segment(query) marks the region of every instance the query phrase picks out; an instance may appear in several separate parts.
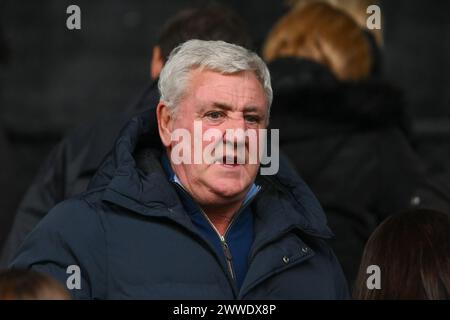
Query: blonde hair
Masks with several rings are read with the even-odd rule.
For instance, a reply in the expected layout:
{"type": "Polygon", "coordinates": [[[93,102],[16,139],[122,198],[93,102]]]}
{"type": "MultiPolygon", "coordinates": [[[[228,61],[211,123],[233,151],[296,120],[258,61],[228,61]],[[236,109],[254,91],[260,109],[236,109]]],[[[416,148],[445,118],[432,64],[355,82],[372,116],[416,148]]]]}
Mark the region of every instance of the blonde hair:
{"type": "Polygon", "coordinates": [[[373,34],[377,42],[377,44],[381,46],[383,43],[383,35],[380,29],[367,29],[367,19],[368,17],[367,8],[372,5],[378,5],[380,1],[376,0],[286,0],[287,4],[292,7],[304,5],[313,2],[319,2],[317,1],[325,2],[345,12],[355,20],[362,29],[366,29],[369,32],[373,34]]]}
{"type": "Polygon", "coordinates": [[[278,21],[267,38],[263,51],[264,58],[269,62],[281,57],[301,57],[309,59],[326,66],[341,80],[348,80],[357,81],[368,77],[372,68],[373,60],[369,40],[357,23],[346,13],[324,2],[311,2],[294,8],[278,21]]]}

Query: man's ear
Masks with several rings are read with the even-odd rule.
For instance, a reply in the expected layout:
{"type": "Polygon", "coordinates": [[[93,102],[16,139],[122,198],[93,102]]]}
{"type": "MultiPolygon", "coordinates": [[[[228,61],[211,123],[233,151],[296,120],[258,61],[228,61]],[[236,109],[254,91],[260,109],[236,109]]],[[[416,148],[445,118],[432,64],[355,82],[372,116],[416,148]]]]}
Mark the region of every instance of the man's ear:
{"type": "Polygon", "coordinates": [[[169,108],[165,102],[160,101],[158,105],[156,110],[157,114],[158,128],[160,137],[162,142],[165,147],[169,147],[171,144],[171,138],[173,123],[173,116],[169,108]]]}
{"type": "Polygon", "coordinates": [[[151,78],[154,80],[158,78],[164,65],[164,58],[162,54],[161,48],[158,46],[154,46],[153,48],[151,64],[151,78]]]}

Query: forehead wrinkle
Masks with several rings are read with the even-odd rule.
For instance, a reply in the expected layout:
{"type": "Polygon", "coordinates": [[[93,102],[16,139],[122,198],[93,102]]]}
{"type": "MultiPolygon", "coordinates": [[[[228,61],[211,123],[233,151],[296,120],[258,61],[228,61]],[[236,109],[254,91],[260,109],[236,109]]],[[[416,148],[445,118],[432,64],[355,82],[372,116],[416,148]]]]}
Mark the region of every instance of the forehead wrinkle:
{"type": "Polygon", "coordinates": [[[251,106],[256,110],[261,109],[258,113],[262,112],[267,103],[266,98],[262,84],[255,77],[251,72],[245,72],[241,73],[235,77],[236,81],[229,81],[225,78],[219,79],[222,77],[226,77],[229,75],[219,75],[217,78],[210,75],[217,76],[217,72],[193,70],[188,92],[195,105],[196,113],[202,113],[206,109],[211,108],[213,103],[221,103],[229,105],[233,107],[232,111],[244,112],[245,109],[251,106]],[[218,81],[211,81],[214,79],[218,79],[218,81]]]}
{"type": "Polygon", "coordinates": [[[207,84],[200,86],[196,93],[196,98],[200,103],[202,109],[213,106],[218,108],[231,110],[240,109],[257,109],[258,90],[238,87],[239,92],[236,92],[235,88],[228,89],[231,87],[224,85],[210,85],[207,84]]]}

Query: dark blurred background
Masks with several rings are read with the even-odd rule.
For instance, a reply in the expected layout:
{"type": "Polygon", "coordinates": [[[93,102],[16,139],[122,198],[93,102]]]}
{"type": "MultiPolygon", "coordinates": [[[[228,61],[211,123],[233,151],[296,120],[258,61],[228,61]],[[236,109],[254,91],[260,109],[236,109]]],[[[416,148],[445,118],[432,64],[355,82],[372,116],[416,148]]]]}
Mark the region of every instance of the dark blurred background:
{"type": "Polygon", "coordinates": [[[382,13],[384,17],[383,29],[384,41],[384,72],[389,80],[404,90],[408,113],[412,116],[413,141],[416,149],[428,165],[430,173],[440,175],[445,172],[448,179],[450,160],[450,19],[447,15],[450,11],[450,2],[443,0],[426,1],[420,0],[385,0],[381,2],[382,13]]]}
{"type": "MultiPolygon", "coordinates": [[[[1,67],[0,121],[12,148],[19,171],[13,184],[19,188],[25,189],[43,159],[55,143],[69,130],[92,118],[110,112],[121,110],[139,94],[148,81],[152,46],[163,23],[181,8],[207,3],[203,1],[170,0],[164,1],[134,0],[123,1],[117,0],[76,1],[56,0],[39,1],[25,0],[7,0],[0,2],[0,15],[4,33],[10,48],[10,58],[8,64],[1,67]],[[66,28],[66,9],[71,3],[81,7],[82,29],[71,31],[66,28]]],[[[404,89],[409,112],[413,120],[413,140],[417,149],[428,162],[432,170],[440,170],[443,164],[450,161],[450,30],[450,2],[445,0],[385,0],[380,3],[383,15],[384,55],[384,72],[393,83],[404,89]]],[[[221,1],[238,12],[247,22],[257,48],[261,47],[262,42],[274,22],[288,10],[288,5],[280,0],[221,1]]]]}

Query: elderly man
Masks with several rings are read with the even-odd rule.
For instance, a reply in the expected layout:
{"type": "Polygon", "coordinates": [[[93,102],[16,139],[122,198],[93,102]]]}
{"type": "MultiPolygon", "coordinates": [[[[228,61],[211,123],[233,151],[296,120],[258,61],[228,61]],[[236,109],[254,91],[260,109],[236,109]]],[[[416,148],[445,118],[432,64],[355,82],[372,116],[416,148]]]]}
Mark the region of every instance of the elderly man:
{"type": "Polygon", "coordinates": [[[225,133],[231,129],[254,130],[265,129],[268,123],[272,93],[269,73],[265,64],[257,55],[239,46],[219,41],[189,40],[173,51],[162,71],[158,85],[161,97],[155,113],[148,111],[135,118],[124,128],[111,155],[105,161],[94,177],[87,192],[57,205],[28,237],[13,263],[14,267],[29,268],[48,273],[68,286],[74,298],[120,299],[125,298],[166,299],[338,299],[347,297],[347,287],[339,263],[323,239],[331,236],[323,212],[312,193],[283,159],[277,175],[260,175],[260,164],[249,162],[249,139],[235,134],[231,142],[225,133]],[[219,150],[223,146],[225,161],[174,161],[178,144],[191,144],[192,149],[206,138],[194,134],[195,124],[200,124],[204,131],[213,129],[224,134],[216,142],[219,150]],[[236,153],[239,146],[246,150],[244,163],[237,161],[236,153]],[[192,134],[186,142],[175,138],[180,130],[192,134]],[[234,147],[230,150],[225,147],[230,144],[234,147]]]}

